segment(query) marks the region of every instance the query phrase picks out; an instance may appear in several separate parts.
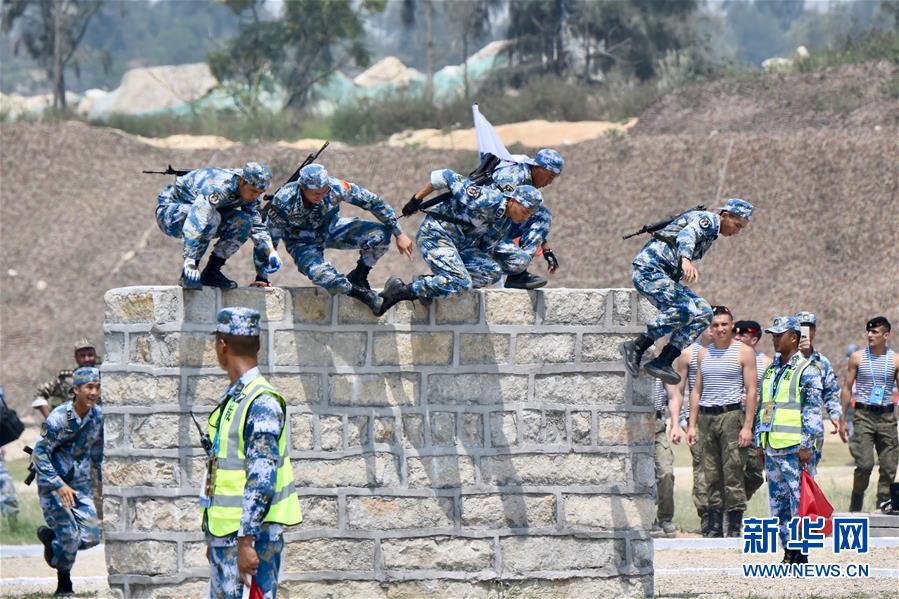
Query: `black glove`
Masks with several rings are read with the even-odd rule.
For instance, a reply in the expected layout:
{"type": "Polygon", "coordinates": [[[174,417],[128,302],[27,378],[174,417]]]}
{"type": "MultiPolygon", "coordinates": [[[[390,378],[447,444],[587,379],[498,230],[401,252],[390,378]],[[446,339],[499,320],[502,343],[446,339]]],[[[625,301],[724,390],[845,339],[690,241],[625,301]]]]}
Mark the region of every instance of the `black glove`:
{"type": "Polygon", "coordinates": [[[410,216],[419,210],[422,201],[418,199],[413,195],[411,199],[403,206],[402,211],[403,216],[410,216]]]}
{"type": "Polygon", "coordinates": [[[545,249],[543,252],[543,257],[546,261],[548,266],[549,272],[552,273],[556,271],[559,267],[559,262],[554,253],[552,249],[545,249]]]}

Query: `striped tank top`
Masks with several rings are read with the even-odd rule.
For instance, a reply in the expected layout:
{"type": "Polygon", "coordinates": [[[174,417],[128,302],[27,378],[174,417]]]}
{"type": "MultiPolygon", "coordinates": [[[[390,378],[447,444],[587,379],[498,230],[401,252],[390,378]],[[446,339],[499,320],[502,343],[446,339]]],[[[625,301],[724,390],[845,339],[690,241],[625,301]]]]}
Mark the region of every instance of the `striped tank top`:
{"type": "Polygon", "coordinates": [[[766,356],[762,353],[756,353],[755,360],[756,360],[757,380],[757,395],[760,399],[761,391],[761,383],[767,368],[765,365],[766,360],[766,356]]]}
{"type": "Polygon", "coordinates": [[[653,404],[656,411],[660,411],[665,410],[668,403],[667,391],[666,390],[663,382],[659,379],[655,379],[654,394],[654,402],[653,404]]]}
{"type": "Polygon", "coordinates": [[[888,348],[886,353],[880,356],[870,355],[871,360],[869,363],[869,349],[864,350],[857,371],[855,391],[856,395],[856,401],[860,403],[869,404],[871,391],[875,384],[885,386],[883,405],[891,404],[893,390],[896,364],[894,351],[888,348]]]}
{"type": "Polygon", "coordinates": [[[699,405],[704,406],[723,406],[741,402],[744,391],[744,382],[738,356],[743,343],[734,340],[727,349],[717,349],[713,344],[707,347],[707,354],[700,366],[703,379],[703,387],[699,405]]]}

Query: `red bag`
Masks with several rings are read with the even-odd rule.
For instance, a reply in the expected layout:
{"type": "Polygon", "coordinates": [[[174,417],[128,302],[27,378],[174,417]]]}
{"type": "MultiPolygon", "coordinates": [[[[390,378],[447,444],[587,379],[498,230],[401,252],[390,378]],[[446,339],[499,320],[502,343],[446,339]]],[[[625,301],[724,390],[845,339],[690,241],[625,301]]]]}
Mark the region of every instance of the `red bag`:
{"type": "Polygon", "coordinates": [[[250,586],[248,587],[244,585],[243,599],[265,599],[263,591],[261,589],[254,579],[253,579],[250,586]]]}
{"type": "Polygon", "coordinates": [[[804,468],[801,475],[800,499],[798,516],[803,517],[807,516],[813,519],[820,517],[825,517],[825,523],[824,527],[821,531],[826,536],[832,535],[832,524],[831,517],[833,513],[833,508],[813,478],[804,468]]]}

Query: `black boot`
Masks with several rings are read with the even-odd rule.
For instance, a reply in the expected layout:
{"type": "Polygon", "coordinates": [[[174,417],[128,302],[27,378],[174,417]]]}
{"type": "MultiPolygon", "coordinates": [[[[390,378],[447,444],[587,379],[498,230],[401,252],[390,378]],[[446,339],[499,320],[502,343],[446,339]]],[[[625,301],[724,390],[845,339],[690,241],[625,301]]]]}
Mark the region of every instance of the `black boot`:
{"type": "Polygon", "coordinates": [[[705,513],[700,514],[700,531],[703,536],[707,536],[709,529],[709,517],[707,512],[703,512],[705,513]]]}
{"type": "Polygon", "coordinates": [[[797,564],[808,564],[808,554],[803,554],[801,550],[793,550],[793,559],[792,563],[797,564]]]}
{"type": "Polygon", "coordinates": [[[681,379],[677,372],[672,367],[673,362],[680,354],[680,350],[670,343],[665,346],[660,354],[643,367],[643,371],[667,384],[674,385],[680,383],[681,379]]]}
{"type": "Polygon", "coordinates": [[[508,275],[503,285],[504,288],[523,289],[529,290],[539,288],[545,286],[548,281],[543,277],[531,274],[526,269],[520,273],[508,275]]]}
{"type": "Polygon", "coordinates": [[[74,595],[70,573],[69,571],[57,571],[58,585],[54,595],[58,597],[69,597],[74,595]]]}
{"type": "Polygon", "coordinates": [[[712,538],[719,538],[723,537],[723,514],[721,511],[709,509],[707,513],[709,520],[708,534],[705,537],[712,538]]]}
{"type": "Polygon", "coordinates": [[[348,292],[348,296],[352,297],[360,301],[370,308],[374,314],[379,316],[383,314],[382,307],[384,300],[375,291],[353,284],[352,289],[348,292]]]}
{"type": "Polygon", "coordinates": [[[200,280],[202,285],[227,289],[237,288],[238,284],[234,281],[227,278],[221,271],[222,266],[225,264],[225,260],[219,257],[212,255],[209,259],[206,266],[202,272],[200,280]]]}
{"type": "Polygon", "coordinates": [[[619,350],[623,358],[624,364],[629,373],[635,378],[639,373],[641,359],[646,350],[653,345],[654,340],[646,335],[642,334],[632,341],[625,342],[619,345],[619,350]]]}
{"type": "Polygon", "coordinates": [[[784,551],[784,555],[782,560],[781,563],[785,564],[789,564],[793,563],[793,551],[785,548],[784,551]]]}
{"type": "Polygon", "coordinates": [[[401,279],[397,277],[391,277],[386,283],[384,288],[379,296],[384,300],[378,315],[382,315],[393,306],[400,301],[412,301],[417,297],[412,290],[412,285],[403,283],[401,279]]]}
{"type": "Polygon", "coordinates": [[[346,275],[348,280],[355,286],[356,286],[369,290],[372,289],[368,280],[368,276],[372,268],[365,265],[361,258],[357,263],[356,267],[349,273],[346,275]]]}
{"type": "Polygon", "coordinates": [[[727,537],[741,537],[742,529],[742,525],[743,511],[734,510],[727,512],[727,537]]]}
{"type": "Polygon", "coordinates": [[[40,526],[37,530],[37,536],[44,546],[44,558],[47,564],[52,568],[51,560],[53,555],[52,546],[52,542],[55,538],[55,532],[50,528],[46,526],[40,526]]]}
{"type": "Polygon", "coordinates": [[[851,512],[861,512],[863,503],[864,496],[864,492],[859,493],[853,491],[851,495],[849,510],[851,512]]]}

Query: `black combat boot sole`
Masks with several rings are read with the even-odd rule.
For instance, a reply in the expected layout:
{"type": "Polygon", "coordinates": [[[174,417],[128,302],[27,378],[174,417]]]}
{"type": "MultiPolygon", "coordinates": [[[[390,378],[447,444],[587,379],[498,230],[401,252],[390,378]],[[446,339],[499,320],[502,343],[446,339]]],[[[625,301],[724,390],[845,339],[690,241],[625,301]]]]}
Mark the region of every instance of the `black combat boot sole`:
{"type": "Polygon", "coordinates": [[[547,279],[537,276],[534,276],[526,278],[522,281],[517,278],[510,281],[508,278],[504,283],[502,287],[509,289],[516,289],[531,290],[540,288],[544,286],[548,283],[547,279]]]}
{"type": "Polygon", "coordinates": [[[637,357],[637,352],[634,341],[630,341],[619,344],[619,351],[622,357],[625,367],[632,377],[638,377],[640,368],[639,361],[637,357]]]}
{"type": "Polygon", "coordinates": [[[662,381],[663,383],[671,385],[678,385],[681,381],[681,377],[669,366],[659,366],[652,361],[643,366],[643,371],[647,374],[662,381]]]}

